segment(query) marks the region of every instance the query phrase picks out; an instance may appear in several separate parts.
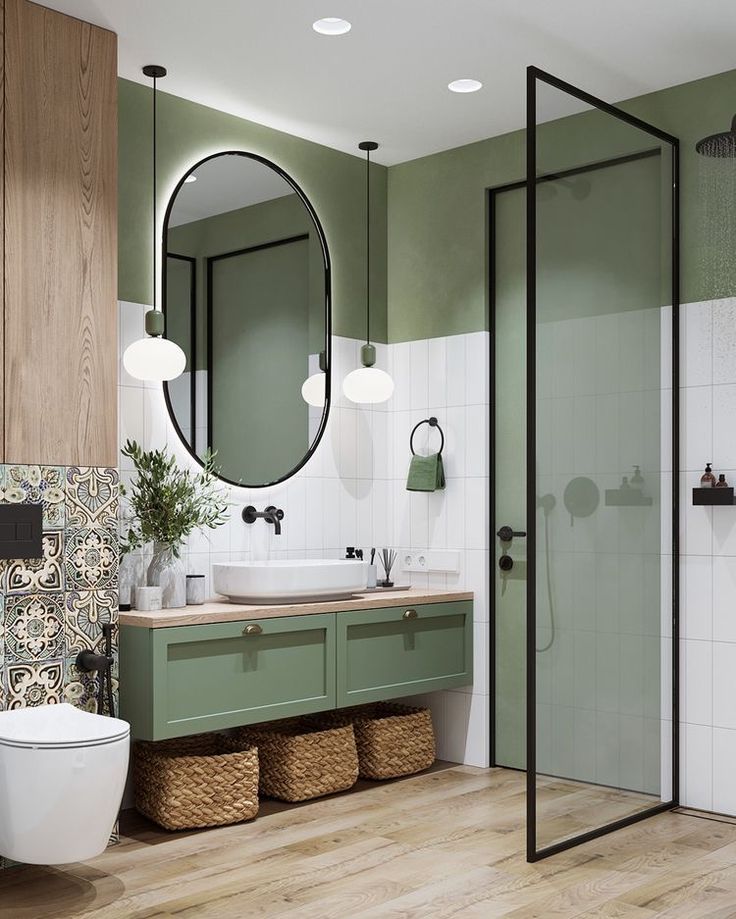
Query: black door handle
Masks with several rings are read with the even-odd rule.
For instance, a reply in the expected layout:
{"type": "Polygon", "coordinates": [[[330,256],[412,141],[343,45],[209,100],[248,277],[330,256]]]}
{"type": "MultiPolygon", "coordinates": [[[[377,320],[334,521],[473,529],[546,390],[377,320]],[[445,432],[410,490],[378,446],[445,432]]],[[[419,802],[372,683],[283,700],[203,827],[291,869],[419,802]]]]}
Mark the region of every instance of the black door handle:
{"type": "Polygon", "coordinates": [[[527,535],[525,531],[515,531],[509,526],[502,526],[497,532],[498,538],[505,542],[510,542],[514,537],[521,538],[527,535]]]}

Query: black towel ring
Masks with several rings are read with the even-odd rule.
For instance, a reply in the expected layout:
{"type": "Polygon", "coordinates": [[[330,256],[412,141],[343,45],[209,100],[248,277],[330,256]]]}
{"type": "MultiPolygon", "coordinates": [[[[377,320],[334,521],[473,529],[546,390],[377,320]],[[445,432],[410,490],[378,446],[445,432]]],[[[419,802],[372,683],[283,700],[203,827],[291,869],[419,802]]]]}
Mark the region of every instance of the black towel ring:
{"type": "Polygon", "coordinates": [[[428,424],[430,427],[434,427],[439,431],[441,439],[439,454],[441,455],[444,448],[445,440],[443,431],[438,422],[437,418],[432,416],[417,423],[412,430],[410,437],[410,448],[412,455],[416,455],[413,445],[413,437],[419,427],[424,424],[428,424]]]}

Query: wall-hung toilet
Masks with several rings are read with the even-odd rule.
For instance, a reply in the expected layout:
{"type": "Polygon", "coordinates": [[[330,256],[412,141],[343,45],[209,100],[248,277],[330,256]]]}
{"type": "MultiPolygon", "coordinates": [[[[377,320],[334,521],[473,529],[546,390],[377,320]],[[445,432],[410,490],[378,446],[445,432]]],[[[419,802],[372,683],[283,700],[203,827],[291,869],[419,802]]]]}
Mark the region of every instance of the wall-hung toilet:
{"type": "Polygon", "coordinates": [[[84,860],[98,855],[105,849],[118,814],[126,780],[130,739],[128,722],[86,712],[64,703],[0,712],[0,855],[18,862],[33,864],[60,864],[84,860]]]}

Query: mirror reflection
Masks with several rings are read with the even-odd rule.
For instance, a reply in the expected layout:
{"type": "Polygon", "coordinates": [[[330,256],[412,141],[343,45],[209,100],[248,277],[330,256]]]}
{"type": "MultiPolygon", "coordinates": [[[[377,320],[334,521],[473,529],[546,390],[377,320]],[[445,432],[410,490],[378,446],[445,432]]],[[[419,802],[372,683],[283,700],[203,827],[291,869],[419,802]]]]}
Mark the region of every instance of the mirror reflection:
{"type": "Polygon", "coordinates": [[[181,181],[170,202],[164,229],[164,303],[167,337],[179,343],[187,356],[187,372],[167,385],[167,399],[172,419],[189,451],[201,461],[208,449],[215,450],[222,477],[237,484],[260,487],[285,479],[305,463],[318,441],[328,412],[329,396],[310,406],[301,392],[306,378],[324,371],[326,381],[329,328],[328,254],[320,225],[304,195],[287,175],[267,161],[246,153],[225,153],[203,160],[181,181]]]}

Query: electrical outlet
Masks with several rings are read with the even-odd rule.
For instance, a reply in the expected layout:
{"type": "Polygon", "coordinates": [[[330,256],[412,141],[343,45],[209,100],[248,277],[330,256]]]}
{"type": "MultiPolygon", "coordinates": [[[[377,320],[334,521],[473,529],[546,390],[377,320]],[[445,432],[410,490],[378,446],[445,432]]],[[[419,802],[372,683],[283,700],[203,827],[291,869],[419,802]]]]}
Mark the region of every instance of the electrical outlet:
{"type": "Polygon", "coordinates": [[[460,552],[449,550],[412,550],[401,554],[402,570],[416,572],[422,571],[431,572],[442,572],[459,573],[460,552]]]}

